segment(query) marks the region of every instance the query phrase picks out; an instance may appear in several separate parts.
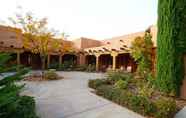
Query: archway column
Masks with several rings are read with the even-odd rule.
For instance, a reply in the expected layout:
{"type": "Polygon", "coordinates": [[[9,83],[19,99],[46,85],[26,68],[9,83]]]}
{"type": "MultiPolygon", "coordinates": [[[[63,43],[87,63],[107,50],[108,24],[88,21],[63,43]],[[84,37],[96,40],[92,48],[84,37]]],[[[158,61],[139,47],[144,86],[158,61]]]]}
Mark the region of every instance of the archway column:
{"type": "Polygon", "coordinates": [[[118,53],[116,52],[112,52],[111,55],[113,59],[112,58],[113,63],[112,68],[114,71],[116,68],[116,58],[118,55],[118,53]]]}
{"type": "Polygon", "coordinates": [[[85,65],[86,63],[86,57],[85,59],[86,56],[82,54],[79,54],[79,64],[81,65],[85,65]]]}
{"type": "Polygon", "coordinates": [[[47,57],[47,68],[51,67],[50,66],[50,54],[48,54],[47,57]]]}
{"type": "Polygon", "coordinates": [[[99,58],[101,54],[97,53],[95,54],[96,58],[96,71],[99,71],[99,58]]]}
{"type": "Polygon", "coordinates": [[[61,55],[59,55],[59,69],[62,64],[62,62],[63,54],[61,55]]]}

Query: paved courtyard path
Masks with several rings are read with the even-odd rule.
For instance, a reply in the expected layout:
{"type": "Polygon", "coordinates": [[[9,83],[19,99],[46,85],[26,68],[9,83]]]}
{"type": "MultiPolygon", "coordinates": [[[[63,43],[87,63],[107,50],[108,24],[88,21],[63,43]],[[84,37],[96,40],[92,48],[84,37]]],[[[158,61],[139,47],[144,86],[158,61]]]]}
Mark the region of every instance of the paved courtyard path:
{"type": "Polygon", "coordinates": [[[36,101],[36,108],[38,115],[42,118],[143,118],[143,117],[131,111],[107,100],[92,93],[91,92],[92,89],[88,88],[88,80],[90,79],[94,79],[103,77],[104,75],[100,73],[94,73],[74,72],[57,72],[61,75],[66,79],[53,81],[33,82],[26,82],[27,84],[23,93],[27,95],[34,96],[36,101]]]}

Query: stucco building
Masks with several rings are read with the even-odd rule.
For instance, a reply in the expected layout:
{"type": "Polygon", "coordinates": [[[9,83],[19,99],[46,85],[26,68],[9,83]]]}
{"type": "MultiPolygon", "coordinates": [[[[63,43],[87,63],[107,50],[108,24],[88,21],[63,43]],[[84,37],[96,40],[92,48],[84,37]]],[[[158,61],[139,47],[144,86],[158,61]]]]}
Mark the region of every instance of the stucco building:
{"type": "MultiPolygon", "coordinates": [[[[71,41],[56,39],[57,40],[63,44],[62,48],[57,51],[50,51],[47,59],[46,64],[49,67],[51,63],[64,64],[62,63],[69,60],[73,60],[77,65],[84,65],[95,64],[96,66],[96,70],[99,71],[104,71],[108,68],[115,69],[124,69],[131,68],[132,71],[136,71],[135,70],[137,66],[135,62],[130,55],[130,49],[131,43],[136,37],[140,36],[144,36],[145,32],[146,31],[141,31],[143,32],[139,32],[121,36],[115,37],[109,39],[99,40],[91,39],[82,37],[71,41]],[[66,50],[65,47],[69,47],[66,50]]],[[[34,69],[40,69],[41,67],[41,60],[39,54],[35,54],[31,53],[31,51],[25,49],[23,43],[23,35],[21,30],[19,29],[6,26],[0,26],[0,51],[3,52],[11,52],[13,58],[11,62],[13,64],[21,64],[26,66],[30,66],[34,69]]],[[[155,61],[155,52],[156,44],[157,28],[154,26],[150,26],[149,30],[152,36],[152,39],[154,43],[154,47],[152,51],[152,60],[155,61]]]]}

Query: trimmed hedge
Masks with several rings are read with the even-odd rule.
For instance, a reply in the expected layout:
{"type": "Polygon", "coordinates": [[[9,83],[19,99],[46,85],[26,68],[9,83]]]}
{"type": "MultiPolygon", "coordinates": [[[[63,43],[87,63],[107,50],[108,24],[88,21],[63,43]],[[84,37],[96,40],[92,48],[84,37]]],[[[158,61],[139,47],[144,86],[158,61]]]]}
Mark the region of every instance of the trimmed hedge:
{"type": "Polygon", "coordinates": [[[145,116],[151,116],[157,118],[173,118],[174,115],[177,110],[176,103],[174,99],[170,98],[159,97],[156,99],[151,99],[151,96],[149,97],[142,94],[135,93],[127,89],[124,89],[116,87],[110,84],[110,85],[102,80],[96,79],[98,80],[90,80],[89,83],[89,87],[93,88],[96,90],[96,94],[112,101],[118,104],[133,110],[134,111],[141,114],[145,116]]]}
{"type": "Polygon", "coordinates": [[[183,54],[186,53],[186,36],[185,38],[186,30],[186,25],[185,20],[186,22],[186,1],[184,0],[159,0],[158,11],[158,30],[157,51],[157,84],[160,90],[168,93],[179,94],[181,83],[184,75],[183,60],[183,54]]]}
{"type": "Polygon", "coordinates": [[[105,80],[98,79],[94,79],[96,80],[89,80],[88,86],[91,88],[97,89],[95,88],[97,88],[106,82],[103,81],[105,80]]]}

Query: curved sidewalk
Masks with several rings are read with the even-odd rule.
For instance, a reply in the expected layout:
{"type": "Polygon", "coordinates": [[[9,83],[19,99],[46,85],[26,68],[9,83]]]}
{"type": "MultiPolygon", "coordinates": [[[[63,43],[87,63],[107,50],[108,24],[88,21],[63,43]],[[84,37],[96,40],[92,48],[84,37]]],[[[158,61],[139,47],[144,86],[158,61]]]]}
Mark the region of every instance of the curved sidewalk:
{"type": "Polygon", "coordinates": [[[109,101],[92,93],[90,87],[89,89],[87,84],[89,79],[94,79],[103,77],[104,75],[99,73],[95,73],[73,72],[57,72],[61,75],[65,77],[65,79],[61,80],[54,81],[32,82],[26,82],[27,84],[24,93],[25,94],[35,97],[36,101],[37,112],[40,117],[43,118],[145,118],[129,110],[109,101]]]}

